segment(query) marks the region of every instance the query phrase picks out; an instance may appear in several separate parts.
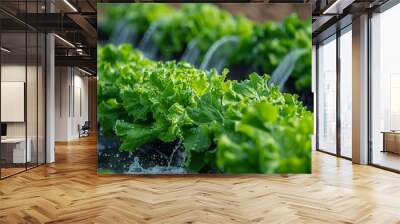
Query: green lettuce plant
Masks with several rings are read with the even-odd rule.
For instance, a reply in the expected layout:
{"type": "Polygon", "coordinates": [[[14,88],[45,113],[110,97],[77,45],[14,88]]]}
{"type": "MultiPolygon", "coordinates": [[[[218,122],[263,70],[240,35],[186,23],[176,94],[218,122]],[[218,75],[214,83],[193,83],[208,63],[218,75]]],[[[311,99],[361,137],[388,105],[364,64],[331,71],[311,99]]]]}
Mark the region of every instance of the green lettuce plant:
{"type": "Polygon", "coordinates": [[[98,69],[100,74],[98,94],[100,130],[101,134],[116,136],[121,140],[120,151],[135,151],[139,146],[156,141],[171,142],[178,140],[182,142],[186,155],[185,168],[191,172],[252,173],[309,173],[311,169],[311,135],[313,130],[312,113],[305,108],[295,95],[280,92],[278,87],[267,85],[268,77],[253,73],[245,81],[226,80],[227,69],[220,74],[213,70],[209,71],[199,70],[186,63],[166,62],[153,62],[145,59],[128,45],[122,45],[118,47],[108,45],[103,47],[99,46],[99,54],[98,69]]]}
{"type": "Polygon", "coordinates": [[[307,51],[297,62],[291,77],[294,81],[294,91],[298,92],[309,91],[311,87],[311,53],[312,43],[311,20],[300,20],[296,14],[293,14],[285,18],[285,19],[281,24],[270,21],[254,26],[254,29],[252,37],[241,42],[236,54],[232,55],[230,62],[232,64],[239,64],[256,68],[256,69],[270,74],[276,69],[283,58],[293,50],[298,49],[306,49],[307,51]]]}
{"type": "Polygon", "coordinates": [[[233,35],[239,37],[240,43],[234,54],[229,59],[230,66],[238,66],[252,68],[263,73],[272,74],[284,57],[292,51],[298,49],[306,49],[307,53],[300,57],[291,75],[286,89],[299,94],[310,92],[311,84],[311,20],[300,20],[296,14],[289,15],[281,24],[271,21],[259,24],[252,21],[241,15],[234,16],[212,4],[185,4],[177,11],[167,5],[158,3],[139,3],[134,4],[118,4],[106,5],[106,19],[103,28],[109,32],[115,29],[118,21],[125,20],[135,29],[139,37],[143,37],[143,35],[152,23],[160,24],[153,37],[154,44],[158,46],[161,59],[166,60],[180,58],[190,42],[196,39],[196,46],[200,52],[200,56],[195,63],[199,64],[212,44],[223,37],[233,35]]]}
{"type": "Polygon", "coordinates": [[[166,59],[174,58],[174,56],[182,54],[190,42],[195,39],[197,40],[197,46],[203,56],[211,45],[220,38],[227,35],[237,35],[243,37],[250,37],[252,32],[253,23],[245,17],[240,15],[234,17],[229,13],[211,4],[186,4],[175,14],[171,17],[167,18],[162,18],[156,22],[160,22],[160,26],[158,29],[154,38],[155,43],[159,46],[161,53],[166,59]]]}
{"type": "Polygon", "coordinates": [[[147,30],[152,23],[160,18],[167,17],[173,14],[175,10],[166,4],[158,3],[127,3],[121,3],[117,4],[100,4],[101,8],[105,11],[105,16],[104,21],[102,24],[102,28],[104,32],[110,34],[114,31],[117,26],[118,22],[122,21],[126,21],[137,33],[141,37],[147,30]]]}
{"type": "Polygon", "coordinates": [[[131,86],[134,79],[134,74],[140,74],[137,72],[145,70],[144,69],[153,67],[155,63],[144,58],[139,52],[133,51],[133,48],[129,45],[121,45],[117,47],[110,45],[103,47],[98,47],[97,58],[97,64],[99,80],[97,89],[98,111],[98,118],[100,125],[100,129],[101,133],[107,136],[114,135],[114,127],[117,120],[124,119],[129,116],[128,111],[122,106],[123,100],[120,91],[131,86]]]}

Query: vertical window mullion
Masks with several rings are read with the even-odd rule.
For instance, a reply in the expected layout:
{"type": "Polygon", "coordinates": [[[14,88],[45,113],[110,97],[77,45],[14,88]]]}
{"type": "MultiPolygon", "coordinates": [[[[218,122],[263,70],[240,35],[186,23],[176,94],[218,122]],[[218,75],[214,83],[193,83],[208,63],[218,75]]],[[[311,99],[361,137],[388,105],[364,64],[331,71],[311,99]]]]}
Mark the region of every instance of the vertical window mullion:
{"type": "Polygon", "coordinates": [[[337,156],[341,156],[341,124],[340,105],[341,101],[340,92],[341,74],[340,55],[340,39],[341,33],[339,27],[337,27],[336,38],[336,152],[337,156]]]}
{"type": "Polygon", "coordinates": [[[368,12],[368,27],[367,36],[368,42],[367,65],[368,63],[367,78],[368,88],[367,92],[368,112],[367,116],[368,122],[367,127],[368,131],[368,140],[367,138],[368,144],[367,146],[368,150],[367,162],[369,165],[373,163],[372,132],[372,95],[371,97],[372,91],[371,81],[372,69],[371,59],[372,53],[372,43],[371,39],[372,39],[371,29],[372,11],[368,12]]]}
{"type": "MultiPolygon", "coordinates": [[[[37,30],[36,35],[36,59],[36,166],[40,165],[39,164],[39,68],[39,30],[37,30]]],[[[39,13],[39,1],[37,0],[36,3],[36,10],[37,16],[39,13]]]]}
{"type": "MultiPolygon", "coordinates": [[[[27,151],[28,147],[27,134],[28,129],[27,128],[28,121],[27,116],[27,84],[28,78],[27,80],[28,66],[28,48],[28,27],[26,23],[25,24],[25,86],[24,90],[25,90],[24,96],[25,94],[24,107],[25,107],[24,110],[25,130],[25,170],[27,170],[27,157],[28,159],[27,151]]],[[[27,21],[27,0],[25,2],[25,21],[27,21]]]]}
{"type": "MultiPolygon", "coordinates": [[[[2,111],[1,104],[1,87],[2,75],[1,71],[2,65],[2,53],[0,50],[0,124],[2,124],[1,119],[1,109],[2,111]]],[[[2,45],[2,23],[0,23],[0,48],[2,45]]],[[[0,162],[0,179],[2,179],[2,168],[1,159],[0,162]]],[[[0,158],[2,158],[1,156],[2,148],[2,144],[0,144],[0,158]]]]}
{"type": "Polygon", "coordinates": [[[316,150],[319,150],[319,111],[319,72],[319,62],[318,64],[319,56],[319,44],[316,44],[315,51],[315,62],[314,62],[316,65],[315,69],[317,70],[315,72],[316,76],[316,94],[315,101],[316,115],[316,150]]]}

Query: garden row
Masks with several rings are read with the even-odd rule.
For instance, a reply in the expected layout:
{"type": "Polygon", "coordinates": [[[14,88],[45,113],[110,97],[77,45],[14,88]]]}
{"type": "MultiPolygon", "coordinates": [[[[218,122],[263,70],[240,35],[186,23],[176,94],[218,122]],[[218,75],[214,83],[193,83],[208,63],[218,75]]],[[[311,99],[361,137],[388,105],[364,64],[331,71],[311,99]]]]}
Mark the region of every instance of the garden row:
{"type": "Polygon", "coordinates": [[[151,44],[158,47],[158,59],[165,60],[181,60],[185,53],[191,50],[190,46],[195,42],[195,50],[199,51],[196,59],[190,62],[198,67],[211,46],[220,39],[227,36],[233,36],[239,40],[236,46],[226,57],[226,66],[234,73],[238,70],[240,74],[253,72],[271,74],[289,53],[298,49],[305,49],[305,51],[297,61],[285,86],[286,91],[299,94],[305,100],[311,97],[311,20],[302,21],[294,14],[288,17],[281,23],[269,21],[262,23],[256,23],[240,15],[235,16],[213,5],[207,4],[185,4],[178,10],[167,5],[166,4],[123,4],[106,7],[106,18],[100,26],[100,31],[107,36],[111,36],[115,29],[122,24],[123,30],[133,29],[136,36],[136,41],[130,41],[133,45],[137,46],[146,41],[144,37],[150,33],[151,44]]]}
{"type": "Polygon", "coordinates": [[[305,108],[295,95],[281,92],[276,86],[267,84],[269,76],[261,76],[255,73],[249,75],[247,79],[240,81],[225,79],[229,72],[225,70],[220,74],[213,70],[200,70],[185,62],[156,62],[145,58],[128,44],[118,46],[108,45],[98,47],[98,99],[100,135],[107,137],[119,137],[121,151],[135,152],[141,146],[159,141],[177,145],[184,151],[185,157],[182,165],[187,172],[218,173],[311,173],[311,137],[313,130],[312,113],[305,108]]]}

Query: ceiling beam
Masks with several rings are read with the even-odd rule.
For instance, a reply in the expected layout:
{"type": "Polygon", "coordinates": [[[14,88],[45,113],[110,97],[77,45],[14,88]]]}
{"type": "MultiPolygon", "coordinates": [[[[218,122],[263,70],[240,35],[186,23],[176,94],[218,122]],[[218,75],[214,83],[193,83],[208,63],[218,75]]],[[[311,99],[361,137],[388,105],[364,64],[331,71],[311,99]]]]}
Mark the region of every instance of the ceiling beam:
{"type": "Polygon", "coordinates": [[[81,27],[84,32],[88,35],[88,39],[87,37],[86,40],[91,46],[95,46],[96,44],[96,40],[97,32],[96,28],[95,28],[90,24],[86,18],[79,14],[68,14],[68,17],[72,20],[79,26],[81,27]]]}
{"type": "Polygon", "coordinates": [[[96,59],[95,57],[89,56],[55,56],[55,65],[58,66],[71,66],[82,67],[86,67],[93,71],[96,71],[97,64],[96,59]]]}
{"type": "Polygon", "coordinates": [[[20,20],[27,24],[36,29],[45,32],[54,32],[75,31],[81,31],[82,29],[78,24],[65,14],[57,13],[19,13],[16,17],[20,20]]]}

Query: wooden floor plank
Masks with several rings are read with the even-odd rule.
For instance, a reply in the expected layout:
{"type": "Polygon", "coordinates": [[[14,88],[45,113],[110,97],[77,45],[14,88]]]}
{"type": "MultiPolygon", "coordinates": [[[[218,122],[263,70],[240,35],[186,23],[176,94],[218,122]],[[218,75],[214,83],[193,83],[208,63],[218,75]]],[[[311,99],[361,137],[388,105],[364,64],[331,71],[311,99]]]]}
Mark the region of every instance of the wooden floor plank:
{"type": "Polygon", "coordinates": [[[109,175],[103,176],[96,174],[96,140],[94,136],[65,144],[56,144],[56,163],[40,167],[0,181],[0,223],[180,223],[400,223],[400,175],[368,166],[355,165],[348,161],[318,152],[313,152],[313,175],[243,175],[222,177],[198,176],[152,176],[148,177],[142,176],[109,175]]]}

